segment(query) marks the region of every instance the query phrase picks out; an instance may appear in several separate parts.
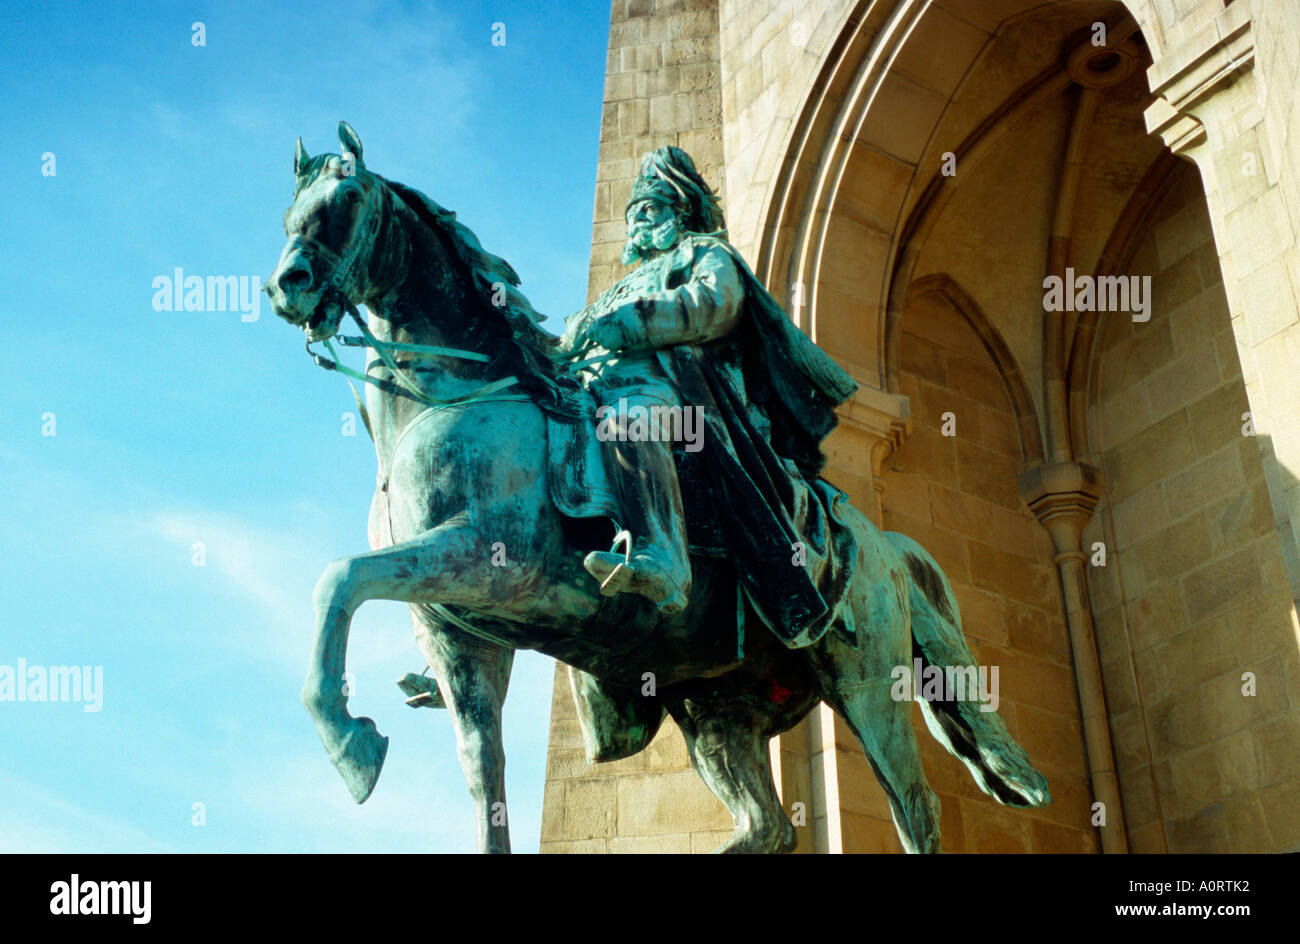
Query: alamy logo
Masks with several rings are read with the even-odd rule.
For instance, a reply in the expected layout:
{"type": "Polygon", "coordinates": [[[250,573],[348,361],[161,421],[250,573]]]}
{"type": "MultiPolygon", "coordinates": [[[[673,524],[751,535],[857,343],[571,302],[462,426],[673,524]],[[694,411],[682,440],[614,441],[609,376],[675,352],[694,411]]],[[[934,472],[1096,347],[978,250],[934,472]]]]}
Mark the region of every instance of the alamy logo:
{"type": "Polygon", "coordinates": [[[921,658],[915,658],[912,666],[898,665],[890,672],[895,684],[891,688],[891,697],[896,701],[923,699],[927,701],[965,701],[978,702],[980,712],[996,712],[999,702],[999,666],[954,665],[942,666],[925,664],[921,658]]]}
{"type": "Polygon", "coordinates": [[[1043,282],[1044,293],[1043,306],[1045,311],[1054,312],[1132,312],[1132,322],[1146,322],[1150,320],[1151,276],[1108,276],[1096,277],[1085,275],[1076,276],[1074,268],[1066,268],[1064,277],[1053,275],[1046,277],[1043,282]]]}
{"type": "Polygon", "coordinates": [[[130,915],[134,924],[148,924],[151,919],[151,881],[118,881],[82,882],[78,874],[73,873],[69,882],[59,881],[53,883],[50,888],[51,893],[50,912],[55,915],[130,915]]]}
{"type": "Polygon", "coordinates": [[[155,291],[152,301],[154,311],[240,311],[242,322],[256,322],[260,317],[261,285],[259,276],[186,276],[181,268],[176,268],[172,276],[162,275],[153,278],[152,286],[155,291]]]}
{"type": "Polygon", "coordinates": [[[629,406],[626,398],[620,398],[617,408],[607,405],[600,405],[596,411],[597,424],[596,434],[598,441],[626,441],[683,442],[686,452],[697,452],[702,449],[703,419],[698,409],[690,406],[685,407],[664,405],[645,406],[637,404],[629,406]]]}
{"type": "Polygon", "coordinates": [[[82,703],[84,712],[94,713],[101,710],[103,701],[103,666],[53,666],[29,665],[26,659],[20,657],[15,665],[0,665],[0,702],[63,702],[82,703]]]}

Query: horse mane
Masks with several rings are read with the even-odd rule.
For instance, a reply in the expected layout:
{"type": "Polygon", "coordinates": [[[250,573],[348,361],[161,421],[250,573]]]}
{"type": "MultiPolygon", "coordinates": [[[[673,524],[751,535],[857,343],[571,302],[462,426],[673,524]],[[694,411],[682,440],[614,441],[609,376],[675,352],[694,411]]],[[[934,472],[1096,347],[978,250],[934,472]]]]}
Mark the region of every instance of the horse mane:
{"type": "Polygon", "coordinates": [[[571,418],[581,414],[582,389],[577,379],[562,368],[554,355],[560,340],[539,325],[545,316],[537,312],[519,289],[520,277],[506,260],[484,249],[475,233],[457,219],[455,212],[443,207],[421,192],[401,183],[375,175],[427,226],[448,244],[467,274],[472,298],[478,301],[479,322],[502,343],[501,355],[540,408],[550,413],[571,418]],[[495,299],[503,290],[505,303],[498,304],[495,299]]]}
{"type": "Polygon", "coordinates": [[[413,213],[448,244],[468,275],[470,295],[478,301],[480,323],[504,345],[503,354],[523,386],[533,394],[538,405],[549,412],[570,415],[574,412],[574,397],[581,389],[580,383],[558,365],[554,352],[560,340],[539,325],[545,316],[536,311],[518,287],[521,280],[511,265],[503,258],[485,250],[474,232],[456,218],[456,213],[443,207],[419,190],[375,174],[413,213]],[[503,292],[505,301],[499,305],[493,298],[503,292]]]}
{"type": "MultiPolygon", "coordinates": [[[[475,233],[457,219],[455,212],[444,208],[421,191],[366,170],[380,182],[450,249],[477,309],[478,324],[499,341],[498,355],[508,371],[515,374],[540,408],[557,415],[572,416],[577,413],[581,386],[556,360],[559,339],[539,325],[544,318],[519,289],[520,278],[508,261],[484,249],[475,233]],[[495,302],[504,292],[504,303],[495,302]]],[[[322,154],[312,157],[295,183],[294,199],[322,173],[337,172],[342,162],[338,155],[322,154]]]]}
{"type": "Polygon", "coordinates": [[[456,213],[443,207],[421,192],[404,184],[375,175],[428,225],[445,233],[459,258],[468,268],[474,280],[474,288],[487,300],[503,286],[506,296],[504,305],[496,305],[509,319],[529,328],[526,337],[538,344],[551,345],[558,339],[536,326],[546,317],[535,310],[529,301],[518,288],[521,280],[511,265],[504,259],[484,249],[475,233],[456,218],[456,213]]]}

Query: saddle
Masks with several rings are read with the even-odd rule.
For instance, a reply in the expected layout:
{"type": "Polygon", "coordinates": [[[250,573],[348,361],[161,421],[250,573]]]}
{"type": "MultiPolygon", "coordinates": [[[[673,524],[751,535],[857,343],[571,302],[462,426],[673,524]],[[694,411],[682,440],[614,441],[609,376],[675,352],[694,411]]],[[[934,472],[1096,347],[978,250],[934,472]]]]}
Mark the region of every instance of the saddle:
{"type": "MultiPolygon", "coordinates": [[[[546,418],[548,494],[553,504],[563,515],[576,519],[607,518],[622,521],[621,509],[602,455],[602,444],[596,435],[596,399],[587,389],[561,390],[562,409],[543,409],[546,418]]],[[[723,558],[727,556],[724,535],[711,496],[701,494],[696,485],[701,472],[690,460],[692,456],[674,447],[678,473],[682,486],[682,498],[691,557],[723,558]]]]}
{"type": "Polygon", "coordinates": [[[575,518],[621,517],[618,503],[602,457],[601,444],[595,435],[596,425],[593,419],[597,405],[594,397],[586,388],[560,388],[564,402],[562,410],[546,410],[548,491],[553,504],[564,515],[575,518]]]}
{"type": "MultiPolygon", "coordinates": [[[[548,494],[553,504],[563,515],[573,518],[608,518],[622,520],[619,503],[603,459],[602,444],[596,435],[596,399],[587,388],[560,388],[558,409],[540,404],[546,417],[548,494]]],[[[723,558],[727,556],[725,540],[712,498],[697,488],[699,476],[707,474],[692,463],[693,455],[682,451],[674,445],[691,557],[723,558]]]]}
{"type": "MultiPolygon", "coordinates": [[[[813,643],[840,618],[843,632],[853,634],[853,612],[846,604],[857,555],[856,539],[843,513],[849,497],[824,479],[804,475],[792,460],[777,455],[768,448],[768,457],[789,487],[781,504],[789,530],[784,544],[772,544],[770,536],[735,522],[768,514],[765,495],[749,484],[750,491],[732,489],[736,482],[743,482],[746,473],[705,463],[703,454],[675,450],[691,559],[724,559],[736,565],[749,603],[760,620],[788,647],[799,648],[813,643]],[[786,603],[792,586],[803,594],[799,602],[812,614],[798,623],[785,618],[779,607],[786,603]],[[803,573],[804,585],[796,586],[790,582],[793,573],[803,573]]],[[[565,389],[562,410],[545,410],[548,440],[548,492],[559,512],[573,518],[620,518],[620,507],[606,468],[594,421],[596,402],[589,390],[565,389]]]]}

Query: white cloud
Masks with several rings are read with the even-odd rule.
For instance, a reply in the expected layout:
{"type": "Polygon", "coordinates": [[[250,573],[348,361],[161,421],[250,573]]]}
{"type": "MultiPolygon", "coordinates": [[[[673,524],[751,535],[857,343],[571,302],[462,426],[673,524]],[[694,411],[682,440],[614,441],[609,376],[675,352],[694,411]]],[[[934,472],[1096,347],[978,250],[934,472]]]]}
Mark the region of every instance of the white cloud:
{"type": "Polygon", "coordinates": [[[129,850],[133,852],[169,852],[174,850],[137,828],[63,799],[46,790],[11,775],[0,773],[0,795],[5,798],[4,812],[0,816],[0,853],[108,853],[129,850]]]}

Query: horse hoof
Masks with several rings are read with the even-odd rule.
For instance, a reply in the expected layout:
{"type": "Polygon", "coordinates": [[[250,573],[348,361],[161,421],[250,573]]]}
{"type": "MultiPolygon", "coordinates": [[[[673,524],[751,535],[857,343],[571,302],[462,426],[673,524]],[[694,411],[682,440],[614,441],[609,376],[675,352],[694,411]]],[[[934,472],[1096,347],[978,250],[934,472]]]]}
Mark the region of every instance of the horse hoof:
{"type": "Polygon", "coordinates": [[[337,753],[331,752],[331,760],[343,778],[355,802],[359,804],[364,803],[372,793],[382,770],[390,738],[379,734],[374,721],[366,716],[354,720],[342,739],[337,753]]]}
{"type": "Polygon", "coordinates": [[[735,831],[727,841],[713,850],[713,854],[778,854],[792,851],[797,843],[793,827],[787,823],[788,834],[783,830],[768,832],[752,829],[735,831]]]}

